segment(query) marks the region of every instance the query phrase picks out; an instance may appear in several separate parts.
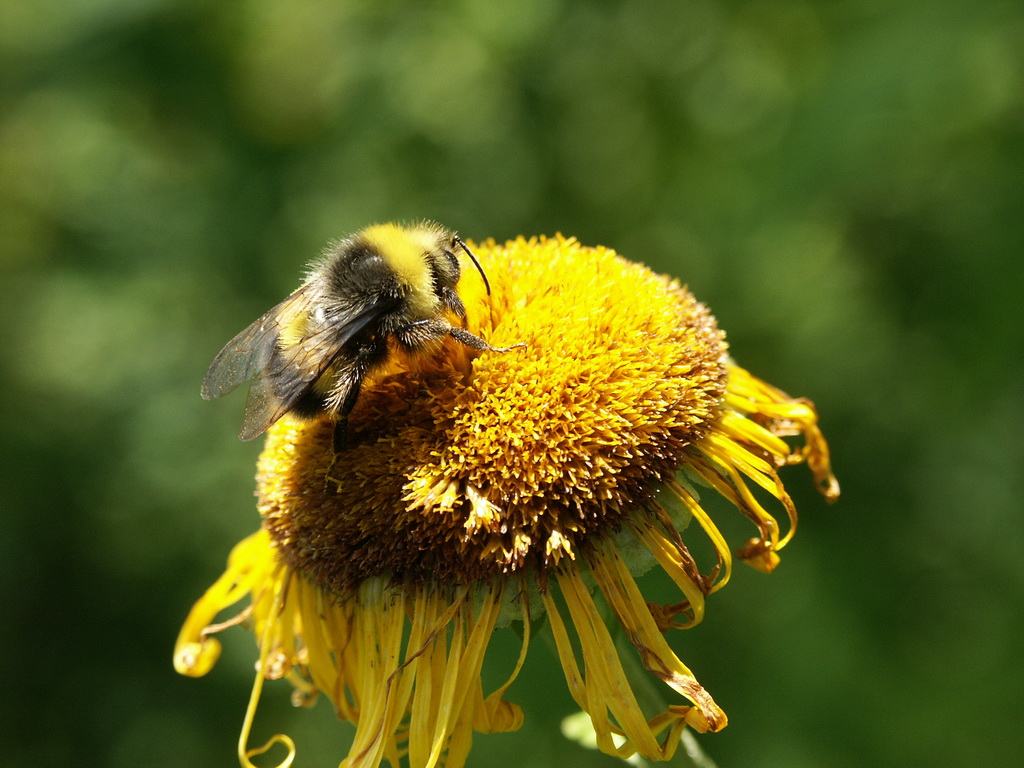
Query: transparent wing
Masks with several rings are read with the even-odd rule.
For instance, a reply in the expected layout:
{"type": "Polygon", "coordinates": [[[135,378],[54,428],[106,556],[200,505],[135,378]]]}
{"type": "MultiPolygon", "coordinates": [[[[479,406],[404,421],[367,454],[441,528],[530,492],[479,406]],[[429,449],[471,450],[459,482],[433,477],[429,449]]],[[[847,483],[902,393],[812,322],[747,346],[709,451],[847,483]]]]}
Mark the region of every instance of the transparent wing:
{"type": "Polygon", "coordinates": [[[357,311],[343,314],[284,348],[279,343],[281,329],[302,315],[311,312],[311,301],[303,288],[271,310],[229,342],[214,361],[204,381],[202,393],[208,399],[228,393],[251,378],[240,437],[244,441],[253,440],[291,409],[343,353],[356,335],[374,323],[395,306],[395,300],[388,298],[375,300],[357,311]]]}
{"type": "Polygon", "coordinates": [[[331,365],[345,351],[344,342],[337,341],[337,330],[329,326],[305,337],[297,344],[286,349],[273,351],[266,365],[257,372],[249,388],[241,430],[239,436],[244,441],[249,441],[259,436],[293,407],[315,384],[331,365]]]}
{"type": "Polygon", "coordinates": [[[205,375],[201,390],[202,397],[208,400],[226,395],[243,383],[252,379],[265,369],[272,357],[282,328],[302,312],[310,310],[311,301],[307,287],[303,286],[267,312],[230,340],[217,355],[205,375]]]}
{"type": "Polygon", "coordinates": [[[296,344],[285,349],[273,349],[267,363],[256,374],[249,389],[240,437],[244,442],[256,438],[286,413],[315,385],[317,381],[343,353],[356,335],[379,320],[382,315],[394,307],[396,301],[389,299],[378,299],[357,312],[341,316],[319,330],[304,337],[296,344]]]}

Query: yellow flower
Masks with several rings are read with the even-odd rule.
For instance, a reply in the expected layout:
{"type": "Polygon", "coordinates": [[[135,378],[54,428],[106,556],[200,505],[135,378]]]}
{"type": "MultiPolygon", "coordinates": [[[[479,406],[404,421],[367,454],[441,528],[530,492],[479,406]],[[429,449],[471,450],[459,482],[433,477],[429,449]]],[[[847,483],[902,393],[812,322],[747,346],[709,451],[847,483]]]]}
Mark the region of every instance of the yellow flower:
{"type": "MultiPolygon", "coordinates": [[[[205,675],[220,654],[215,634],[235,622],[252,627],[259,646],[259,670],[239,746],[241,763],[270,747],[249,748],[248,735],[264,679],[287,678],[301,703],[323,693],[357,730],[344,766],[411,765],[457,768],[466,762],[473,732],[514,731],[523,721],[521,709],[503,698],[528,652],[531,618],[546,615],[571,695],[593,722],[599,748],[611,755],[671,759],[685,725],[701,733],[724,728],[727,717],[673,650],[666,636],[702,620],[706,596],[728,582],[733,560],[728,545],[701,504],[698,492],[716,491],[752,521],[757,533],[738,554],[760,570],[771,571],[792,534],[797,515],[777,473],[782,466],[806,461],[827,499],[839,495],[813,405],[767,386],[731,361],[713,316],[679,284],[602,248],[588,248],[561,236],[478,246],[493,287],[487,296],[480,281],[464,277],[459,289],[468,309],[467,327],[497,347],[525,344],[509,351],[477,353],[451,341],[403,369],[397,364],[367,383],[350,418],[350,439],[342,454],[333,455],[331,423],[281,420],[270,429],[257,471],[261,528],[232,551],[227,571],[194,607],[176,643],[175,668],[186,675],[205,675]],[[644,713],[636,701],[614,641],[608,615],[635,648],[641,664],[677,697],[663,712],[644,713]],[[513,621],[523,623],[522,653],[508,683],[485,696],[479,677],[492,631],[513,621]],[[647,603],[634,577],[653,566],[663,569],[682,593],[670,606],[647,603]],[[694,519],[717,551],[717,561],[703,573],[683,542],[682,530],[694,519]],[[789,518],[785,534],[760,500],[772,498],[789,518]],[[251,603],[232,619],[214,625],[216,614],[247,597],[251,603]]],[[[295,749],[287,735],[274,738],[287,746],[289,766],[295,749]]]]}

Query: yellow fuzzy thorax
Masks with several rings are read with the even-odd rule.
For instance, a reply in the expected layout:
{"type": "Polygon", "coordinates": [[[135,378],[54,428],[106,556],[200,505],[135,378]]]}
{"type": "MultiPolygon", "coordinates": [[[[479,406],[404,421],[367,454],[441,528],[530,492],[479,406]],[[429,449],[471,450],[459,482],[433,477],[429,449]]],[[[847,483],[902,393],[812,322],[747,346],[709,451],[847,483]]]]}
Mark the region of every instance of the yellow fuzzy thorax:
{"type": "Polygon", "coordinates": [[[400,283],[409,289],[407,296],[411,317],[426,318],[435,314],[438,304],[438,299],[432,288],[432,274],[425,253],[435,251],[444,232],[440,227],[424,224],[412,227],[406,227],[391,223],[370,225],[360,232],[360,236],[373,250],[382,255],[397,277],[400,283]]]}

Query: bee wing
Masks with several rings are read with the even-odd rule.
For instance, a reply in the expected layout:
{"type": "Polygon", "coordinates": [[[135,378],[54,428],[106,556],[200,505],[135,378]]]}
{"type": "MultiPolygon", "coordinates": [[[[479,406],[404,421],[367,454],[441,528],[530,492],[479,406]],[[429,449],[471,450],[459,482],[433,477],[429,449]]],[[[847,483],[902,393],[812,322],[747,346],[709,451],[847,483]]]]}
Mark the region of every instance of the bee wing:
{"type": "Polygon", "coordinates": [[[248,394],[240,437],[244,442],[256,438],[286,413],[315,385],[317,381],[337,359],[356,335],[373,323],[383,314],[394,307],[393,299],[378,299],[357,312],[336,319],[319,330],[304,337],[295,344],[274,353],[275,334],[270,343],[266,361],[256,369],[248,394]]]}
{"type": "Polygon", "coordinates": [[[329,327],[304,337],[295,345],[283,350],[278,347],[277,354],[273,355],[273,342],[268,362],[258,369],[250,385],[239,439],[249,441],[259,436],[293,407],[297,401],[313,387],[318,380],[343,351],[343,344],[335,341],[336,329],[329,327]]]}
{"type": "Polygon", "coordinates": [[[229,393],[245,382],[260,374],[270,362],[281,328],[311,303],[304,285],[267,312],[230,340],[218,354],[205,375],[200,394],[206,400],[217,398],[229,393]]]}

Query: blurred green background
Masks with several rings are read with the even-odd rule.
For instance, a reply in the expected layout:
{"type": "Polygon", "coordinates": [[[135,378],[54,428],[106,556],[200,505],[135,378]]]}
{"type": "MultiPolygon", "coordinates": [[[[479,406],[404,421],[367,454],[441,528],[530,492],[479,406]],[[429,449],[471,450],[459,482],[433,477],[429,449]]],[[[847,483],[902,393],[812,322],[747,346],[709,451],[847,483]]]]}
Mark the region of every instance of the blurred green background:
{"type": "MultiPolygon", "coordinates": [[[[0,2],[0,267],[2,274],[3,529],[0,552],[3,762],[13,766],[230,766],[253,674],[254,644],[244,632],[230,633],[221,663],[201,681],[180,678],[171,670],[171,644],[190,605],[220,572],[231,544],[256,527],[251,475],[258,447],[235,440],[243,400],[203,403],[197,391],[206,366],[226,340],[296,285],[303,265],[325,242],[375,221],[432,217],[474,239],[562,231],[677,275],[717,312],[738,361],[786,391],[816,400],[845,493],[835,508],[823,504],[803,467],[784,475],[801,511],[801,531],[770,578],[741,567],[731,587],[713,596],[704,625],[675,637],[674,646],[730,715],[730,727],[700,741],[721,768],[893,765],[1011,766],[1024,754],[1024,540],[1022,534],[1024,143],[1024,5],[994,0],[484,2],[102,0],[0,2]]],[[[552,655],[539,643],[509,696],[528,712],[521,734],[477,737],[470,766],[617,765],[562,739],[556,722],[573,708],[552,655]]],[[[348,734],[323,703],[315,711],[291,710],[282,684],[266,691],[255,739],[283,728],[299,741],[299,767],[336,765],[348,734]]],[[[737,545],[749,530],[728,524],[737,545]]]]}

